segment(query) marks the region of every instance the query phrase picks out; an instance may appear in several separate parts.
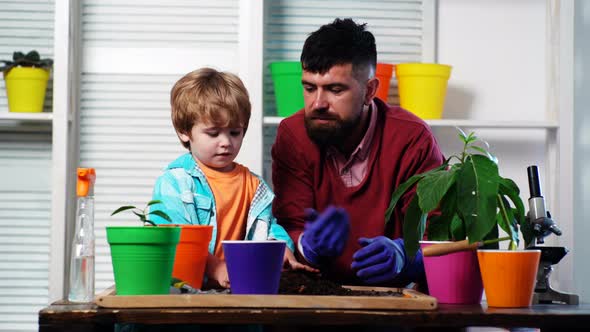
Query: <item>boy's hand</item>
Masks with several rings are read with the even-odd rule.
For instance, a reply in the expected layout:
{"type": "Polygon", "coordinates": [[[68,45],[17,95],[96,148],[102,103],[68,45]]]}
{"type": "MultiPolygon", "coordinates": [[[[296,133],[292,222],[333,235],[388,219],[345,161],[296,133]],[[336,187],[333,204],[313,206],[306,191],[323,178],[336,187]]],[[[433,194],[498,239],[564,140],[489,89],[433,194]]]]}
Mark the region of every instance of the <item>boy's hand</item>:
{"type": "Polygon", "coordinates": [[[295,256],[292,251],[288,248],[287,249],[286,247],[284,256],[283,265],[285,269],[298,270],[302,270],[314,273],[319,273],[320,271],[319,270],[304,264],[303,264],[296,260],[295,256]]]}
{"type": "Polygon", "coordinates": [[[213,255],[209,254],[207,259],[206,274],[209,279],[214,281],[218,283],[218,285],[224,288],[230,288],[230,284],[229,279],[226,262],[220,259],[213,255]]]}

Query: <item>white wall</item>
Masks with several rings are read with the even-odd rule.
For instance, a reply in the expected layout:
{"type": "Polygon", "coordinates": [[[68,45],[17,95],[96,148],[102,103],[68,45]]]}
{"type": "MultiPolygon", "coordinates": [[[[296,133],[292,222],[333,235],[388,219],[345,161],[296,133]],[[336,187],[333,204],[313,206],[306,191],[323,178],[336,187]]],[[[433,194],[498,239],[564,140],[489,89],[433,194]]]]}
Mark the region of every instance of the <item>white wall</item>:
{"type": "MultiPolygon", "coordinates": [[[[513,1],[509,0],[487,1],[457,0],[439,1],[438,16],[437,57],[439,63],[453,65],[443,118],[526,121],[527,120],[546,120],[545,61],[545,1],[534,0],[513,1]]],[[[544,130],[485,129],[472,129],[490,143],[492,151],[499,157],[501,174],[512,178],[520,185],[523,200],[529,197],[526,171],[526,166],[537,163],[543,168],[544,158],[544,130]]],[[[456,151],[460,145],[447,145],[448,141],[456,142],[454,128],[440,135],[445,153],[456,151]]]]}
{"type": "Polygon", "coordinates": [[[544,117],[545,105],[545,2],[537,0],[523,0],[519,1],[503,0],[492,1],[452,0],[443,0],[439,2],[438,21],[438,62],[454,65],[448,93],[448,102],[445,109],[445,117],[455,118],[502,119],[510,118],[516,120],[538,119],[544,117]]]}
{"type": "Polygon", "coordinates": [[[576,180],[574,190],[574,222],[576,230],[573,251],[575,252],[574,265],[575,286],[582,299],[590,300],[590,286],[587,281],[590,275],[590,267],[587,262],[590,255],[590,246],[587,245],[590,234],[590,224],[588,220],[590,216],[590,206],[586,203],[590,201],[590,152],[590,47],[590,2],[583,0],[577,0],[575,4],[574,37],[574,48],[575,52],[574,59],[574,177],[576,180]]]}
{"type": "MultiPolygon", "coordinates": [[[[548,103],[551,99],[547,88],[548,78],[546,50],[547,40],[547,2],[538,0],[499,0],[495,1],[471,0],[440,0],[438,4],[437,57],[438,63],[453,65],[443,118],[491,120],[530,121],[555,120],[556,116],[548,112],[548,103]]],[[[514,179],[521,189],[521,196],[528,210],[527,201],[529,194],[526,167],[535,163],[540,167],[543,193],[547,201],[547,209],[557,211],[554,201],[557,189],[551,186],[550,174],[545,174],[549,166],[546,162],[546,130],[485,129],[472,129],[490,143],[492,151],[499,157],[501,175],[514,179]]],[[[556,268],[551,282],[554,288],[567,291],[575,291],[571,274],[574,255],[569,253],[556,268]]],[[[560,221],[559,216],[554,213],[554,218],[565,234],[559,239],[553,236],[547,238],[547,245],[565,245],[572,248],[573,230],[569,221],[560,221]]],[[[460,145],[446,142],[456,142],[454,129],[436,130],[445,153],[457,151],[460,145]]]]}

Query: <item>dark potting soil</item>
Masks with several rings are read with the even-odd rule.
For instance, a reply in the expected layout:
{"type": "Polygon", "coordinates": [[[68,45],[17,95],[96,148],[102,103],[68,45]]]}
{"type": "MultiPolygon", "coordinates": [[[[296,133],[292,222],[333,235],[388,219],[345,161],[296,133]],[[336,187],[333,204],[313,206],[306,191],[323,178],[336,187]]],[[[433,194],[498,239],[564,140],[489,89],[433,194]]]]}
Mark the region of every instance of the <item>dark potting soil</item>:
{"type": "Polygon", "coordinates": [[[321,278],[320,274],[315,274],[303,271],[284,271],[281,276],[278,294],[288,295],[330,295],[353,296],[403,296],[403,295],[393,291],[369,291],[351,290],[331,281],[321,278]]]}

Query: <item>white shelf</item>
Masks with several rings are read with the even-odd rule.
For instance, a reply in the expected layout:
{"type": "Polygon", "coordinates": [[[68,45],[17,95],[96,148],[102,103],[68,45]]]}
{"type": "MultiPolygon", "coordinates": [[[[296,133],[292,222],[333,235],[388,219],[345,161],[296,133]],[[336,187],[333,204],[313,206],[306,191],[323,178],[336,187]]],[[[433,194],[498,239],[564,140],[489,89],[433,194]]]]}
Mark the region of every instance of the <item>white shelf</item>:
{"type": "MultiPolygon", "coordinates": [[[[499,121],[477,120],[446,119],[445,119],[438,120],[425,120],[432,127],[450,127],[483,128],[494,128],[517,129],[557,129],[559,126],[557,122],[553,121],[499,121]]],[[[263,120],[264,125],[278,125],[283,119],[283,117],[274,117],[266,116],[263,120]]]]}
{"type": "Polygon", "coordinates": [[[528,121],[524,120],[508,121],[473,120],[449,119],[442,119],[438,120],[425,120],[432,127],[461,127],[484,128],[494,128],[517,129],[557,129],[559,126],[557,122],[553,121],[528,121]]]}
{"type": "Polygon", "coordinates": [[[49,112],[33,113],[20,113],[0,112],[0,120],[23,120],[30,121],[47,122],[51,122],[53,119],[53,113],[49,112]]]}

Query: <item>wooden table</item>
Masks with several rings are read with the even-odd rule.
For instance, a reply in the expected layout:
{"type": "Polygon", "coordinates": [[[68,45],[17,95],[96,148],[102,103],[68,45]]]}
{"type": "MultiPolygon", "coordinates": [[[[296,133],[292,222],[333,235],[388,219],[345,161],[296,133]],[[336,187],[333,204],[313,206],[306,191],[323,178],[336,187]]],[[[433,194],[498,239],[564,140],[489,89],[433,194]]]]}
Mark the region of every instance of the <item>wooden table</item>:
{"type": "Polygon", "coordinates": [[[351,310],[283,309],[197,308],[123,309],[114,309],[100,308],[93,304],[70,304],[63,302],[57,302],[39,311],[39,331],[114,331],[113,323],[172,324],[253,324],[276,325],[281,330],[294,326],[321,326],[322,330],[328,326],[391,326],[421,328],[441,327],[458,329],[469,326],[524,327],[536,327],[546,331],[590,330],[590,304],[582,304],[578,306],[556,305],[536,305],[530,308],[512,309],[486,308],[485,304],[472,306],[439,304],[438,310],[422,311],[351,310]]]}

